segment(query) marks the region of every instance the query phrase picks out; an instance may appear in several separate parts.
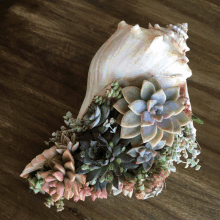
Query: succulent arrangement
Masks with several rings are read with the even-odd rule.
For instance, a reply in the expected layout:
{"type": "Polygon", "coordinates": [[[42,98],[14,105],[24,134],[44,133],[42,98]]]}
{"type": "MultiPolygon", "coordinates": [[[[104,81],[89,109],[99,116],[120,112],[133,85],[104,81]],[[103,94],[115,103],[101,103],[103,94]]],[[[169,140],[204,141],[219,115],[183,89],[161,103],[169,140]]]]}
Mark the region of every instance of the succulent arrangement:
{"type": "Polygon", "coordinates": [[[56,206],[58,212],[64,209],[64,199],[72,199],[76,202],[80,200],[84,201],[86,197],[91,197],[93,201],[98,198],[105,199],[111,194],[115,195],[122,193],[126,196],[132,197],[132,195],[141,200],[156,196],[161,192],[164,186],[165,180],[171,173],[177,171],[173,163],[186,163],[186,169],[189,165],[197,170],[200,168],[199,161],[196,157],[200,153],[193,129],[192,120],[195,119],[200,122],[202,121],[195,117],[191,118],[189,115],[189,110],[180,94],[180,87],[169,87],[163,90],[155,78],[151,78],[148,80],[144,80],[141,88],[134,86],[121,87],[118,82],[113,82],[110,87],[106,92],[106,96],[95,96],[85,115],[81,120],[73,118],[72,114],[69,111],[64,117],[64,122],[67,126],[62,126],[59,131],[53,132],[52,137],[49,142],[45,143],[51,147],[31,161],[25,168],[20,177],[26,178],[29,183],[31,190],[35,193],[49,194],[49,197],[44,204],[48,207],[56,206]],[[192,154],[192,158],[188,159],[188,154],[192,154]],[[181,160],[182,155],[186,160],[185,162],[181,160]]]}

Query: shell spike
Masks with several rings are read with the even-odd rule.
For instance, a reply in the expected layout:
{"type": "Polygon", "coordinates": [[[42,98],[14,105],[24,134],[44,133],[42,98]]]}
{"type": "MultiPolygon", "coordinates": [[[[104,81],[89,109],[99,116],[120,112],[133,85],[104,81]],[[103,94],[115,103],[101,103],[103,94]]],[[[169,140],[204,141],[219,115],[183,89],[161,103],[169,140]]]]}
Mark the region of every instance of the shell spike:
{"type": "Polygon", "coordinates": [[[183,23],[182,26],[186,31],[185,32],[189,31],[188,30],[188,23],[183,23]]]}
{"type": "Polygon", "coordinates": [[[155,24],[154,27],[155,30],[160,30],[161,29],[159,25],[157,24],[155,24]]]}
{"type": "Polygon", "coordinates": [[[118,25],[118,29],[121,29],[126,27],[127,25],[127,24],[125,21],[121,21],[118,25]]]}
{"type": "Polygon", "coordinates": [[[141,32],[140,26],[137,24],[135,26],[131,28],[131,32],[134,34],[140,34],[141,32]]]}
{"type": "Polygon", "coordinates": [[[149,23],[149,29],[153,29],[153,25],[152,27],[151,23],[149,23]]]}

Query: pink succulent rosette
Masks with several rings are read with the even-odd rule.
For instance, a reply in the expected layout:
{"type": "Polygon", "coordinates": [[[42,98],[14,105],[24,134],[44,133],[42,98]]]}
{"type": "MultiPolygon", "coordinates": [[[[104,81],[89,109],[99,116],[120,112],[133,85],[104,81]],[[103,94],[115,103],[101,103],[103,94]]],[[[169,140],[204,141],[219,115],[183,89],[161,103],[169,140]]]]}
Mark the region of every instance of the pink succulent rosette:
{"type": "Polygon", "coordinates": [[[86,176],[81,174],[76,174],[75,171],[74,159],[72,154],[79,146],[79,142],[76,142],[76,138],[75,134],[72,135],[71,140],[66,136],[62,134],[60,143],[56,142],[54,146],[46,150],[41,154],[34,158],[25,168],[20,176],[26,179],[32,172],[43,169],[46,167],[49,167],[49,170],[42,172],[39,174],[45,182],[42,188],[43,191],[49,194],[53,197],[54,202],[58,201],[63,196],[67,199],[73,198],[73,196],[77,196],[80,198],[84,198],[81,196],[82,192],[81,188],[86,184],[86,176]]]}
{"type": "Polygon", "coordinates": [[[75,170],[74,161],[73,157],[68,148],[62,154],[57,157],[54,157],[53,161],[52,159],[49,165],[51,169],[51,170],[44,172],[40,174],[41,176],[45,181],[44,186],[43,184],[42,190],[46,192],[52,196],[55,202],[59,200],[63,196],[67,199],[73,198],[74,195],[79,196],[81,186],[86,184],[86,176],[81,174],[75,174],[75,170]]]}
{"type": "Polygon", "coordinates": [[[155,78],[151,78],[148,80],[144,80],[141,88],[134,86],[128,86],[122,89],[123,98],[117,101],[113,106],[120,114],[118,117],[117,121],[121,126],[121,138],[127,139],[131,139],[131,146],[137,146],[143,143],[149,142],[153,148],[157,144],[162,140],[166,141],[166,146],[172,146],[174,139],[174,134],[181,134],[181,127],[189,123],[190,119],[184,111],[185,107],[185,99],[182,97],[180,97],[180,87],[176,86],[163,89],[155,78]]]}

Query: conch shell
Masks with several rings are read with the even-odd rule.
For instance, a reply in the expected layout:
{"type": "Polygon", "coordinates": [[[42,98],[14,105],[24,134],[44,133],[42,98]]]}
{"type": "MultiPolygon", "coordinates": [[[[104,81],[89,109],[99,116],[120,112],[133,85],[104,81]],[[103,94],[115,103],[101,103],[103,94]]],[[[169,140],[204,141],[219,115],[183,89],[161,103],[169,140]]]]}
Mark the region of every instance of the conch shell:
{"type": "MultiPolygon", "coordinates": [[[[95,55],[91,63],[88,76],[86,95],[78,115],[78,119],[82,119],[93,99],[97,95],[101,95],[105,96],[105,91],[113,81],[117,81],[119,85],[123,87],[132,85],[133,86],[141,87],[143,80],[147,80],[152,77],[158,81],[162,89],[165,89],[169,87],[179,86],[182,91],[182,96],[188,98],[186,103],[190,112],[191,110],[191,106],[188,93],[186,79],[192,75],[192,72],[187,63],[189,61],[185,54],[189,49],[186,44],[188,27],[188,23],[173,25],[169,25],[165,28],[160,27],[157,23],[153,26],[149,23],[149,29],[140,28],[138,24],[134,26],[128,25],[125,21],[121,21],[118,25],[118,29],[116,31],[102,46],[95,55]]],[[[190,122],[194,135],[197,130],[193,127],[193,123],[190,122]]]]}
{"type": "Polygon", "coordinates": [[[188,26],[187,23],[175,25],[168,25],[167,28],[163,28],[156,24],[154,27],[149,23],[149,29],[140,28],[139,25],[132,26],[127,24],[125,21],[121,21],[118,25],[118,29],[116,31],[102,46],[95,55],[90,66],[87,84],[87,92],[79,113],[78,117],[80,120],[87,111],[88,107],[91,103],[94,96],[99,94],[105,87],[114,81],[118,81],[121,86],[127,86],[131,85],[140,87],[142,83],[143,79],[147,79],[151,77],[155,77],[163,89],[172,86],[179,86],[184,87],[186,97],[189,97],[186,83],[186,79],[193,74],[187,64],[189,60],[188,60],[184,53],[189,50],[186,44],[188,26]]]}

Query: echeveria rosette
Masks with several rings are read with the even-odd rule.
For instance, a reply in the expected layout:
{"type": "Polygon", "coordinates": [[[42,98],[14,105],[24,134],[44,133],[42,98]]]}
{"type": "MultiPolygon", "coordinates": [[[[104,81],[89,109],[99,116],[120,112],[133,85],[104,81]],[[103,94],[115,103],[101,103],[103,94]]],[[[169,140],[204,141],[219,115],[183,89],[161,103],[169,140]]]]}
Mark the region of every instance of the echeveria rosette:
{"type": "Polygon", "coordinates": [[[174,134],[181,134],[181,127],[189,123],[190,119],[184,111],[184,99],[179,95],[180,87],[171,87],[162,89],[158,82],[153,78],[148,80],[144,80],[141,89],[137,87],[133,86],[129,86],[122,89],[123,98],[117,101],[113,106],[117,111],[121,113],[118,117],[117,123],[118,121],[121,126],[121,138],[127,139],[131,139],[131,144],[133,147],[148,142],[152,145],[152,147],[162,140],[165,140],[167,146],[172,146],[174,139],[174,134]]]}
{"type": "Polygon", "coordinates": [[[143,167],[146,172],[150,169],[154,162],[155,158],[158,159],[160,158],[160,154],[155,150],[159,150],[162,149],[165,145],[165,141],[161,141],[155,146],[153,148],[149,142],[142,146],[137,147],[133,148],[132,148],[126,153],[128,154],[132,157],[136,158],[136,164],[142,164],[143,167]]]}
{"type": "Polygon", "coordinates": [[[55,142],[54,146],[46,150],[42,153],[36,157],[26,166],[21,175],[21,177],[28,178],[33,172],[40,170],[44,172],[38,172],[38,177],[39,175],[44,182],[41,191],[45,192],[51,195],[55,203],[64,196],[67,200],[68,199],[73,197],[73,195],[78,195],[80,187],[85,184],[86,179],[86,175],[76,174],[75,171],[75,164],[73,156],[72,156],[79,147],[79,142],[76,142],[76,134],[71,135],[71,141],[66,135],[62,134],[59,142],[55,142]]]}
{"type": "Polygon", "coordinates": [[[60,198],[64,196],[65,198],[69,200],[71,198],[75,195],[79,196],[79,191],[83,184],[84,186],[86,182],[86,177],[85,175],[77,174],[75,173],[75,169],[74,160],[72,155],[69,150],[70,149],[65,149],[63,153],[61,150],[61,154],[55,157],[51,160],[49,165],[51,169],[47,171],[40,173],[41,179],[42,177],[45,181],[44,185],[42,186],[42,190],[46,192],[52,196],[54,201],[55,202],[59,200],[60,198]]]}
{"type": "Polygon", "coordinates": [[[90,182],[90,185],[94,185],[96,191],[103,191],[109,184],[114,185],[117,189],[119,182],[119,178],[126,169],[130,167],[138,167],[134,161],[135,159],[131,157],[124,152],[126,148],[130,142],[130,140],[124,140],[120,139],[119,133],[117,133],[110,135],[110,141],[107,140],[99,134],[97,137],[91,137],[90,141],[80,141],[81,156],[81,160],[84,164],[81,169],[76,172],[87,175],[87,182],[90,182]]]}
{"type": "Polygon", "coordinates": [[[102,105],[100,106],[94,103],[92,103],[89,108],[87,113],[84,115],[83,120],[87,121],[86,122],[85,124],[90,126],[88,127],[91,129],[100,125],[104,123],[108,117],[110,113],[110,107],[105,105],[102,105]]]}

